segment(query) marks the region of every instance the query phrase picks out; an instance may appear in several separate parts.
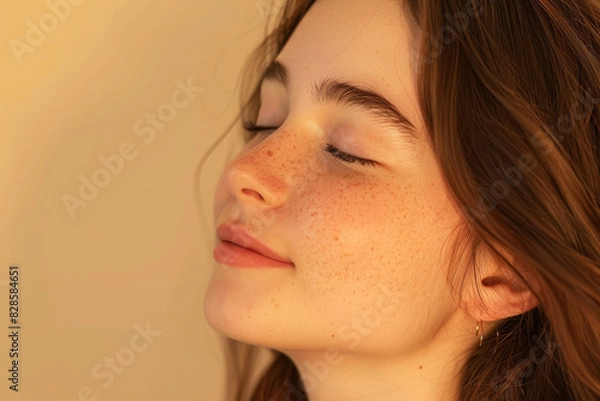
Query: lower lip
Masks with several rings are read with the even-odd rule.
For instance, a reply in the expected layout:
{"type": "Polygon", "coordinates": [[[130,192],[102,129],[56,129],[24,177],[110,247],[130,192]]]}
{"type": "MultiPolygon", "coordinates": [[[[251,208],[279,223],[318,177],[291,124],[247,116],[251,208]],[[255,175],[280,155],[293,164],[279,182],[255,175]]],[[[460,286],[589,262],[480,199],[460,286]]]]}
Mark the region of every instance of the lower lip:
{"type": "Polygon", "coordinates": [[[292,268],[295,266],[292,263],[279,261],[265,256],[259,253],[242,247],[227,241],[221,241],[215,248],[213,254],[215,260],[219,263],[225,264],[233,267],[248,268],[292,268]]]}

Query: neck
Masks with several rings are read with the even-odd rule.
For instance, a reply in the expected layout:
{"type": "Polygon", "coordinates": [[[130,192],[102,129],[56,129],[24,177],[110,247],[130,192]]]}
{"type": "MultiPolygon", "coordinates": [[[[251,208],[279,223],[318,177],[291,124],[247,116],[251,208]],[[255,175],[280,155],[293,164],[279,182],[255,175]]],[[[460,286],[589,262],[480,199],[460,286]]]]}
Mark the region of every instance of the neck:
{"type": "MultiPolygon", "coordinates": [[[[332,348],[325,352],[286,352],[298,369],[310,401],[362,401],[367,400],[388,401],[411,400],[428,401],[457,401],[460,381],[460,375],[469,353],[469,349],[475,345],[475,336],[452,336],[446,331],[443,335],[438,335],[426,345],[407,353],[381,355],[373,355],[366,352],[341,352],[332,348]]],[[[299,383],[288,383],[289,400],[300,400],[299,383]]]]}
{"type": "MultiPolygon", "coordinates": [[[[354,356],[340,355],[340,363],[334,366],[328,365],[321,360],[307,358],[295,363],[299,370],[310,401],[362,401],[366,400],[389,401],[409,400],[430,401],[456,401],[458,379],[457,374],[462,368],[460,361],[444,359],[434,364],[421,365],[416,361],[407,365],[406,360],[401,361],[372,359],[368,360],[354,356]]],[[[296,383],[290,383],[290,393],[298,393],[296,383]]]]}

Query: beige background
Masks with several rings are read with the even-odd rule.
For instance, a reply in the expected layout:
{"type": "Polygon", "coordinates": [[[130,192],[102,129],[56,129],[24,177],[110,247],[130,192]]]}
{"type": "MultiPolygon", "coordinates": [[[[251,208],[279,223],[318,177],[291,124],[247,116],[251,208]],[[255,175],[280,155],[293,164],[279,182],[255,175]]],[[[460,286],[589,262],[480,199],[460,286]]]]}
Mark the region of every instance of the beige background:
{"type": "Polygon", "coordinates": [[[228,143],[220,147],[202,174],[201,200],[209,220],[205,220],[194,202],[194,178],[201,157],[228,125],[237,107],[236,76],[246,56],[262,34],[265,0],[150,0],[88,1],[65,8],[66,0],[11,2],[4,0],[0,20],[0,319],[0,399],[29,401],[118,400],[219,400],[223,383],[220,349],[216,336],[203,320],[202,297],[212,262],[212,192],[219,168],[227,156],[228,143]],[[20,372],[19,393],[9,392],[8,268],[12,263],[20,266],[19,352],[20,372]],[[91,200],[70,214],[63,200],[66,194],[79,199],[80,177],[90,180],[104,167],[99,158],[115,158],[123,145],[136,155],[125,161],[91,200]],[[149,125],[143,121],[147,113],[168,112],[170,106],[177,114],[153,137],[136,135],[135,123],[141,118],[147,132],[149,125]],[[189,81],[203,89],[189,100],[179,94],[180,110],[169,105],[178,83],[189,81]],[[135,333],[148,325],[157,333],[147,341],[135,333]],[[121,370],[109,380],[110,357],[121,370]],[[43,25],[48,32],[39,36],[27,32],[43,25]],[[32,46],[19,56],[14,43],[28,46],[32,46]],[[51,4],[55,4],[63,19],[52,17],[51,4]]]}

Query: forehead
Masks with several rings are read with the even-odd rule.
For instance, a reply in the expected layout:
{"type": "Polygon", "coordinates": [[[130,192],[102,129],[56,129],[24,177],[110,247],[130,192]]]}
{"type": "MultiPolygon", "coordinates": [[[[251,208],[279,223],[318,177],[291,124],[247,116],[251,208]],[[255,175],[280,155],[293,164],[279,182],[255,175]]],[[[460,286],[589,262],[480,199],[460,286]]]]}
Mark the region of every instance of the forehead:
{"type": "Polygon", "coordinates": [[[313,5],[294,32],[277,58],[289,68],[289,85],[292,93],[308,94],[307,87],[326,78],[335,78],[368,86],[383,95],[400,109],[409,114],[413,121],[418,120],[414,82],[410,55],[417,45],[411,32],[407,15],[400,0],[318,0],[313,5]]]}

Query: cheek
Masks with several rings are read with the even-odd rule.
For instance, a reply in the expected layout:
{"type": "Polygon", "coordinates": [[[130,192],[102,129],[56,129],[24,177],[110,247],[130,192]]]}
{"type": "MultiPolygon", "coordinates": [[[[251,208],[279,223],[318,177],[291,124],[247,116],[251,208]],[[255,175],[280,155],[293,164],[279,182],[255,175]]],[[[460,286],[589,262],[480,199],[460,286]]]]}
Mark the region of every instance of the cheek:
{"type": "Polygon", "coordinates": [[[373,295],[371,290],[382,283],[397,284],[398,290],[405,291],[421,290],[428,274],[433,272],[432,266],[444,236],[436,225],[436,211],[431,201],[433,193],[425,193],[422,186],[416,187],[414,183],[380,182],[361,178],[340,184],[340,180],[320,180],[299,199],[292,221],[297,231],[296,256],[301,263],[298,267],[298,273],[305,283],[307,291],[314,297],[334,296],[342,291],[353,299],[360,292],[373,295]]]}

